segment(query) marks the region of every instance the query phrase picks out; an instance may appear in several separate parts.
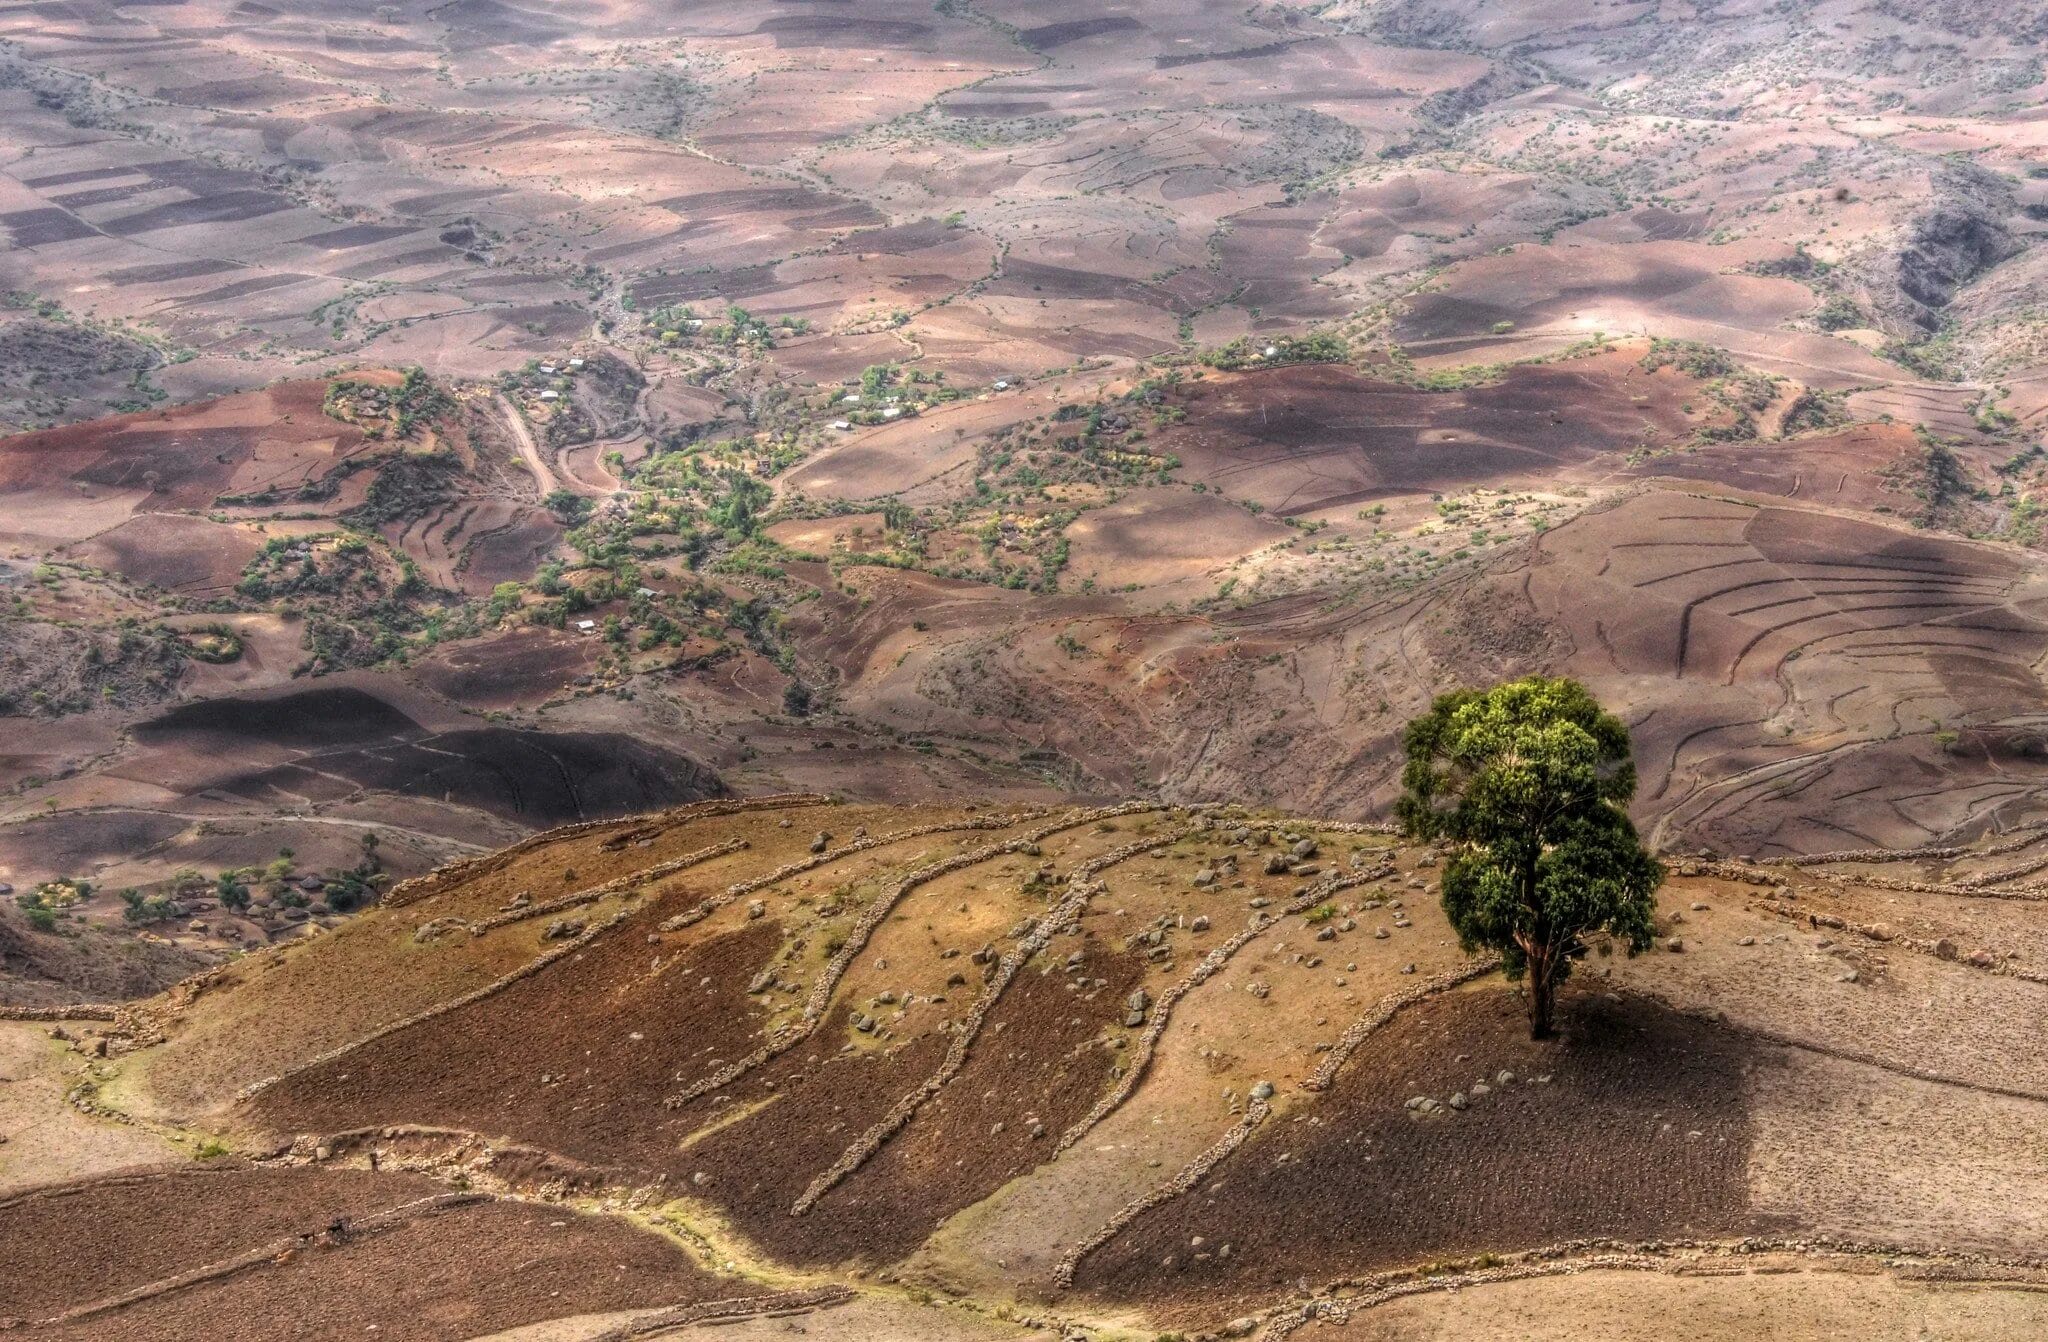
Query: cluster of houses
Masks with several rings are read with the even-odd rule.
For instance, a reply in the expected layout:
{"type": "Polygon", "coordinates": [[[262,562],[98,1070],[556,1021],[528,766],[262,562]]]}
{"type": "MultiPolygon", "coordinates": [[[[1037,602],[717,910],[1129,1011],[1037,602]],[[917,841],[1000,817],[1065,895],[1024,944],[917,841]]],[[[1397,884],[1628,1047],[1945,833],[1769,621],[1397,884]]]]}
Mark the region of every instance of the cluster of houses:
{"type": "MultiPolygon", "coordinates": [[[[572,376],[586,365],[582,357],[570,357],[560,366],[553,362],[546,362],[539,365],[537,371],[544,377],[572,376]]],[[[560,399],[560,391],[551,387],[540,390],[539,399],[544,402],[552,402],[560,399]]]]}
{"type": "MultiPolygon", "coordinates": [[[[885,404],[880,411],[880,417],[885,421],[891,421],[902,416],[903,409],[894,403],[899,398],[892,395],[885,398],[885,404]]],[[[842,406],[860,406],[864,399],[861,394],[854,392],[842,396],[838,403],[842,406]]],[[[851,420],[842,418],[832,421],[831,428],[841,432],[851,431],[855,426],[851,420]]],[[[992,391],[1001,392],[1008,390],[1011,384],[1006,380],[997,380],[992,385],[992,391]]]]}

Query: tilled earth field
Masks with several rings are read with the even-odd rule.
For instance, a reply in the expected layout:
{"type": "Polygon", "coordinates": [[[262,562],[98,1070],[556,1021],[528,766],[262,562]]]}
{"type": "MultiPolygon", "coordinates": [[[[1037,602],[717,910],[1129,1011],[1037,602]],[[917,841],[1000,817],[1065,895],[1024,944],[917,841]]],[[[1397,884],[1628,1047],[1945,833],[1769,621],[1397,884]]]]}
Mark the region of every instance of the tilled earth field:
{"type": "MultiPolygon", "coordinates": [[[[1632,1271],[1647,1283],[1783,1263],[1860,1302],[1834,1280],[2033,1282],[2048,1181],[2015,1163],[2042,1124],[2031,856],[2040,834],[1897,866],[1858,852],[1803,866],[1680,862],[1660,899],[1657,948],[1643,956],[1589,955],[1565,997],[1559,1038],[1530,1041],[1520,1000],[1489,962],[1462,955],[1436,907],[1436,855],[1363,826],[1136,803],[1089,808],[881,808],[794,798],[699,803],[641,819],[576,826],[408,883],[344,929],[213,974],[19,1055],[22,1120],[65,1093],[158,1145],[110,1144],[96,1160],[11,1179],[0,1213],[7,1314],[80,1337],[176,1336],[210,1318],[219,1336],[331,1337],[351,1317],[403,1337],[477,1337],[548,1318],[591,1338],[644,1310],[676,1323],[801,1311],[828,1337],[910,1290],[922,1311],[904,1336],[980,1337],[948,1300],[1093,1330],[1138,1321],[1156,1331],[1351,1329],[1416,1293],[1577,1271],[1632,1271]],[[1922,996],[1968,1004],[1944,1037],[1904,1027],[1922,996]],[[337,1027],[308,1008],[340,975],[362,1000],[337,1027]]],[[[1764,1292],[1757,1318],[1805,1337],[1799,1309],[1764,1292]]]]}
{"type": "Polygon", "coordinates": [[[363,1172],[225,1169],[110,1180],[72,1192],[24,1195],[0,1210],[0,1234],[10,1285],[0,1315],[40,1323],[38,1336],[131,1339],[195,1336],[312,1339],[364,1334],[422,1340],[474,1336],[580,1311],[686,1304],[714,1298],[722,1285],[671,1242],[619,1221],[525,1203],[454,1197],[426,1178],[363,1172]]]}
{"type": "Polygon", "coordinates": [[[1076,1285],[1122,1300],[1174,1297],[1249,1305],[1306,1276],[1312,1281],[1582,1238],[1667,1239],[1726,1236],[1769,1229],[1748,1212],[1749,1121],[1742,1084],[1750,1045],[1740,1036],[1639,1000],[1590,997],[1570,1002],[1557,1045],[1531,1042],[1520,1002],[1489,988],[1452,994],[1401,1016],[1353,1055],[1337,1083],[1311,1107],[1274,1117],[1191,1191],[1137,1222],[1085,1261],[1076,1285]],[[1407,1105],[1420,1096],[1444,1107],[1425,1113],[1407,1105]]]}

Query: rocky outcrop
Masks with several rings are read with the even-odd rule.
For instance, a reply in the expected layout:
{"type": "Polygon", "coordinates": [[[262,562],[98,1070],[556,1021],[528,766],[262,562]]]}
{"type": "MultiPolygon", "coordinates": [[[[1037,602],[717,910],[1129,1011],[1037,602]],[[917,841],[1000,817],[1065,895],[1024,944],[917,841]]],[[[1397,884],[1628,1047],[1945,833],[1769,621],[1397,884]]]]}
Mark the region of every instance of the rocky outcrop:
{"type": "Polygon", "coordinates": [[[1901,223],[1890,241],[1876,244],[1848,266],[1883,323],[1901,337],[1932,333],[1943,327],[1947,309],[1966,285],[2025,248],[2009,224],[2020,211],[2012,186],[2003,177],[1972,164],[1945,161],[1930,173],[1926,190],[1927,206],[1901,223]]]}

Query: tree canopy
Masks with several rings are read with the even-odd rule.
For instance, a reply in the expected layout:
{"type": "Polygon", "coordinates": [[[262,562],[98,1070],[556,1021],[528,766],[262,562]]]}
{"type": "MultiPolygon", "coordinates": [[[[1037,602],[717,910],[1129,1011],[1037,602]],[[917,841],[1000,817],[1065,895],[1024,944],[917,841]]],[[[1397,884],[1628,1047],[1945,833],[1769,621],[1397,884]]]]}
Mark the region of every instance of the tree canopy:
{"type": "Polygon", "coordinates": [[[1429,712],[1410,723],[1404,736],[1407,759],[1397,814],[1407,834],[1448,849],[1442,880],[1442,907],[1468,953],[1483,946],[1499,952],[1510,981],[1527,979],[1532,1036],[1550,1035],[1555,987],[1566,978],[1589,933],[1608,933],[1631,954],[1651,945],[1655,891],[1664,876],[1661,864],[1644,848],[1625,809],[1637,786],[1627,728],[1575,680],[1528,677],[1484,691],[1461,690],[1438,697],[1429,712]]]}

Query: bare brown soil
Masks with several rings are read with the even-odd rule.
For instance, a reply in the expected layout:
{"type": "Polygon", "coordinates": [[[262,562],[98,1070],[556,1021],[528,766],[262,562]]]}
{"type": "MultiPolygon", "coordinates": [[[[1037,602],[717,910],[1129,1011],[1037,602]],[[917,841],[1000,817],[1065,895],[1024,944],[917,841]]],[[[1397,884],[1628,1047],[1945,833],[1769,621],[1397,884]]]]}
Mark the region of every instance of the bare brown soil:
{"type": "Polygon", "coordinates": [[[672,1170],[674,1127],[661,1105],[675,1074],[693,1075],[710,1058],[740,1050],[756,1024],[743,988],[778,939],[773,923],[761,923],[683,953],[660,958],[644,941],[655,920],[644,915],[599,940],[579,957],[470,1008],[393,1035],[327,1064],[296,1073],[258,1097],[252,1117],[279,1132],[318,1131],[388,1124],[443,1126],[518,1138],[593,1164],[650,1173],[672,1170]]]}
{"type": "Polygon", "coordinates": [[[1350,1300],[1435,1263],[1484,1272],[1564,1242],[1647,1244],[1646,1254],[1722,1254],[1740,1236],[1782,1237],[1794,1265],[1888,1272],[1884,1261],[1939,1260],[1959,1280],[2023,1273],[2048,1212],[2048,1185],[2022,1168],[2048,1087],[2033,1024],[2041,988],[2028,894],[1990,878],[2029,866],[2035,833],[1894,868],[1989,884],[1888,888],[1865,854],[1814,865],[1681,870],[1660,897],[1657,947],[1637,959],[1589,955],[1567,995],[1560,1039],[1531,1042],[1518,996],[1462,955],[1435,902],[1436,859],[1418,849],[1269,815],[1026,813],[794,804],[738,811],[717,806],[569,830],[423,882],[327,935],[234,964],[49,1050],[0,1114],[33,1125],[64,1075],[182,1143],[111,1145],[73,1161],[38,1141],[23,1152],[52,1178],[102,1176],[78,1194],[13,1196],[0,1207],[0,1245],[20,1257],[15,1315],[38,1318],[259,1248],[258,1262],[66,1325],[80,1336],[175,1334],[208,1309],[254,1337],[277,1300],[300,1301],[314,1337],[379,1273],[405,1278],[379,1330],[476,1335],[547,1320],[773,1293],[800,1270],[809,1282],[888,1283],[974,1300],[1028,1300],[1033,1311],[1191,1332],[1297,1301],[1302,1279],[1350,1300]],[[653,1213],[728,1269],[715,1281],[611,1212],[653,1213]],[[461,1191],[577,1201],[416,1206],[382,1227],[380,1208],[461,1191]],[[1306,832],[1318,871],[1263,875],[1267,855],[1306,832]],[[181,1159],[204,1131],[272,1165],[181,1159]],[[70,1249],[79,1225],[123,1227],[106,1252],[70,1249]],[[122,1151],[159,1163],[136,1176],[103,1177],[122,1151]],[[362,1236],[326,1232],[336,1215],[364,1224],[362,1236]]]}
{"type": "Polygon", "coordinates": [[[255,800],[276,797],[333,800],[357,789],[434,798],[510,818],[535,828],[722,794],[724,787],[713,774],[685,756],[609,734],[535,732],[496,727],[436,732],[425,729],[395,705],[357,689],[319,689],[266,698],[185,705],[139,727],[137,737],[154,751],[206,774],[199,788],[255,800]]]}
{"type": "Polygon", "coordinates": [[[99,929],[83,930],[76,937],[56,938],[33,928],[18,908],[0,906],[0,1005],[51,1006],[79,1002],[109,1002],[153,995],[206,966],[210,958],[202,953],[162,943],[140,942],[99,929]]]}
{"type": "Polygon", "coordinates": [[[485,1201],[456,1206],[383,1227],[376,1218],[440,1193],[435,1184],[416,1177],[362,1172],[228,1169],[107,1180],[64,1195],[26,1194],[0,1210],[0,1232],[13,1289],[0,1308],[10,1318],[60,1320],[69,1312],[138,1292],[142,1297],[40,1330],[51,1336],[136,1339],[195,1334],[241,1338],[321,1338],[372,1328],[380,1336],[425,1339],[468,1336],[592,1309],[681,1304],[718,1295],[721,1285],[668,1242],[619,1222],[541,1205],[485,1201]],[[149,1294],[143,1289],[267,1248],[275,1255],[149,1294]]]}
{"type": "Polygon", "coordinates": [[[8,1292],[0,1298],[0,1315],[22,1319],[46,1318],[71,1307],[125,1294],[131,1290],[340,1219],[356,1219],[435,1193],[432,1182],[408,1176],[377,1176],[364,1172],[248,1169],[224,1162],[213,1166],[105,1179],[75,1189],[17,1194],[0,1211],[0,1245],[6,1245],[8,1292]]]}
{"type": "Polygon", "coordinates": [[[796,1232],[763,1223],[755,1234],[784,1242],[795,1255],[829,1262],[846,1257],[847,1246],[858,1246],[853,1258],[883,1263],[904,1257],[953,1215],[1045,1161],[1054,1138],[1079,1118],[1107,1086],[1119,1054],[1110,1044],[1134,975],[1122,956],[1092,956],[1089,971],[1110,981],[1083,994],[1070,994],[1050,966],[1028,971],[983,1027],[988,1040],[970,1056],[970,1064],[870,1161],[805,1216],[796,1232]]]}
{"type": "Polygon", "coordinates": [[[1201,1301],[1204,1314],[1281,1291],[1304,1273],[1314,1282],[1391,1266],[1596,1236],[1659,1239],[1728,1235],[1761,1228],[1749,1211],[1746,1178],[1751,1123],[1741,1100],[1744,1041],[1639,1001],[1576,1000],[1557,1047],[1530,1042],[1520,1004],[1499,990],[1458,993],[1399,1018],[1355,1053],[1327,1098],[1310,1112],[1279,1115],[1204,1180],[1201,1188],[1140,1221],[1083,1263],[1077,1285],[1119,1299],[1174,1297],[1201,1301]],[[1470,1094],[1485,1086],[1464,1111],[1421,1117],[1403,1106],[1410,1097],[1470,1094]]]}
{"type": "Polygon", "coordinates": [[[1667,369],[1649,373],[1625,350],[1556,364],[1510,368],[1500,380],[1462,391],[1426,392],[1364,378],[1347,368],[1307,365],[1196,382],[1183,393],[1188,423],[1163,436],[1163,442],[1183,463],[1183,475],[1235,498],[1251,498],[1283,517],[1399,496],[1549,478],[1605,452],[1672,443],[1699,425],[1682,411],[1697,385],[1667,369]]]}
{"type": "Polygon", "coordinates": [[[1763,1328],[1787,1338],[1825,1338],[1852,1317],[1863,1336],[1884,1342],[1906,1342],[1934,1329],[1961,1342],[1987,1342],[2024,1336],[2042,1326],[2041,1295],[2032,1287],[1965,1286],[1875,1278],[1856,1271],[1811,1271],[1774,1263],[1762,1271],[1693,1275],[1591,1270],[1567,1276],[1418,1295],[1360,1313],[1341,1326],[1313,1325],[1299,1336],[1319,1342],[1392,1342],[1417,1338],[1438,1339],[1478,1330],[1544,1342],[1584,1335],[1589,1327],[1618,1342],[1706,1342],[1763,1328]]]}

